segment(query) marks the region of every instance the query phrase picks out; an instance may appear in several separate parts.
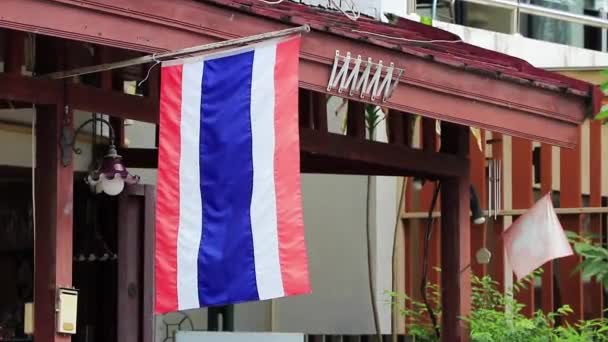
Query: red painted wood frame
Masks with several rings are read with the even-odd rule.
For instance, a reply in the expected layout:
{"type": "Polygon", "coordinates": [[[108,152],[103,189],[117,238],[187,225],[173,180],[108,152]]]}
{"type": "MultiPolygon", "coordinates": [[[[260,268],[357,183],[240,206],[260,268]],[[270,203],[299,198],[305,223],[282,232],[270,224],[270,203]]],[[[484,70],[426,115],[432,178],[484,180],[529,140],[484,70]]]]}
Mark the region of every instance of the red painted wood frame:
{"type": "MultiPolygon", "coordinates": [[[[582,260],[581,256],[574,255],[557,260],[559,267],[559,278],[558,287],[554,291],[559,291],[560,305],[569,304],[574,312],[566,317],[567,321],[572,324],[583,318],[584,309],[583,306],[583,284],[580,272],[571,273],[582,260]]],[[[581,136],[579,132],[579,143],[575,149],[561,149],[560,158],[560,207],[567,208],[574,208],[582,206],[581,157],[581,149],[580,144],[581,136]]],[[[582,219],[581,215],[564,215],[559,218],[564,229],[580,234],[582,231],[582,219]]]]}
{"type": "Polygon", "coordinates": [[[118,200],[118,252],[120,256],[118,263],[118,302],[116,315],[117,319],[117,341],[154,341],[154,334],[155,330],[153,309],[154,291],[154,265],[154,225],[156,196],[154,187],[149,185],[134,185],[126,187],[118,200]]]}
{"type": "MultiPolygon", "coordinates": [[[[541,303],[542,310],[547,313],[555,311],[555,303],[554,298],[555,294],[554,287],[554,262],[549,260],[543,267],[541,295],[542,296],[541,303]]],[[[545,194],[552,191],[553,177],[552,166],[553,154],[552,150],[553,150],[552,146],[543,143],[541,146],[540,166],[541,170],[541,193],[545,194]]]]}
{"type": "MultiPolygon", "coordinates": [[[[54,104],[37,107],[36,140],[36,160],[35,197],[36,219],[34,249],[35,247],[34,322],[35,337],[37,341],[71,341],[70,335],[56,334],[56,310],[57,290],[62,287],[70,288],[72,284],[73,234],[73,164],[65,166],[61,163],[60,132],[73,133],[73,111],[66,106],[64,93],[60,90],[54,99],[54,104]]],[[[63,55],[50,53],[62,50],[63,44],[47,39],[40,39],[39,50],[41,54],[36,62],[38,70],[45,71],[67,66],[63,55]]],[[[16,68],[20,63],[14,62],[16,68]]]]}
{"type": "MultiPolygon", "coordinates": [[[[590,163],[589,167],[590,193],[589,206],[594,207],[602,207],[602,177],[603,173],[602,152],[602,123],[599,121],[590,121],[589,147],[589,159],[590,163]]],[[[586,302],[584,303],[585,307],[585,318],[594,318],[601,317],[603,313],[604,297],[604,290],[601,284],[595,281],[592,281],[585,284],[584,291],[586,302]]],[[[590,233],[598,235],[597,241],[602,241],[603,234],[602,229],[602,222],[600,214],[591,214],[590,219],[590,233]]]]}
{"type": "MultiPolygon", "coordinates": [[[[390,99],[383,105],[389,108],[451,122],[479,127],[511,135],[554,144],[572,147],[576,142],[576,127],[582,122],[588,109],[586,99],[581,96],[566,94],[498,79],[441,64],[361,41],[351,40],[324,32],[315,31],[304,35],[301,54],[300,81],[303,88],[325,92],[336,50],[361,53],[376,60],[391,61],[407,70],[390,99]]],[[[92,0],[8,0],[0,3],[0,27],[33,32],[146,52],[164,51],[285,28],[289,25],[210,4],[184,0],[167,1],[161,0],[138,1],[108,0],[103,2],[92,0]],[[46,13],[43,17],[31,16],[30,13],[46,13]],[[96,29],[89,29],[90,22],[96,22],[96,29]],[[175,11],[176,6],[183,10],[175,11]]],[[[147,121],[154,121],[155,113],[149,112],[147,121]]]]}
{"type": "MultiPolygon", "coordinates": [[[[441,206],[442,210],[441,229],[441,260],[442,270],[441,274],[442,310],[442,341],[468,341],[469,337],[465,324],[459,317],[467,317],[470,312],[471,296],[470,219],[469,210],[470,182],[468,173],[462,177],[441,179],[441,206]]],[[[442,140],[446,152],[468,157],[469,137],[469,128],[450,124],[442,124],[442,140]]]]}
{"type": "MultiPolygon", "coordinates": [[[[512,138],[511,150],[512,156],[512,161],[511,165],[512,171],[512,205],[513,209],[528,209],[534,204],[533,195],[533,183],[532,142],[519,138],[512,138]]],[[[525,288],[520,288],[516,295],[516,299],[525,306],[522,312],[531,318],[535,311],[534,298],[534,281],[525,284],[525,288]]],[[[513,217],[514,222],[518,217],[513,217]]]]}

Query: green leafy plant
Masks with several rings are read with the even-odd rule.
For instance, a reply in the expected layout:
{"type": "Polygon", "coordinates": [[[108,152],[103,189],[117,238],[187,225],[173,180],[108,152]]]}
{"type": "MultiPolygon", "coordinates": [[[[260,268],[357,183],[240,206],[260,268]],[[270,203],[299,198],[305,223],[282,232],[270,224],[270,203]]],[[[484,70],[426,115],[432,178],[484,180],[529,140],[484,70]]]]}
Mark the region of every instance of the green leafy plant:
{"type": "MultiPolygon", "coordinates": [[[[603,105],[600,111],[595,117],[596,120],[601,120],[605,124],[608,120],[608,105],[603,105]]],[[[608,93],[608,80],[607,80],[602,83],[601,83],[600,87],[604,94],[608,93]]],[[[608,69],[603,71],[602,70],[601,75],[608,77],[608,69]]]]}
{"type": "Polygon", "coordinates": [[[601,245],[603,244],[594,241],[593,236],[582,236],[568,230],[566,233],[570,242],[571,242],[576,253],[584,258],[582,262],[577,267],[574,271],[579,271],[582,273],[582,277],[586,280],[594,279],[596,281],[603,284],[604,288],[608,291],[608,249],[601,245]]]}
{"type": "MultiPolygon", "coordinates": [[[[529,276],[515,283],[512,291],[500,292],[499,284],[488,276],[480,277],[472,276],[472,308],[470,316],[460,318],[469,325],[471,341],[476,342],[508,342],[512,341],[559,342],[608,341],[608,320],[601,318],[591,320],[581,321],[573,325],[565,324],[561,326],[556,326],[557,318],[572,313],[572,309],[566,304],[554,312],[546,314],[539,310],[531,317],[525,316],[522,311],[525,306],[514,299],[515,294],[533,283],[535,278],[542,274],[542,270],[538,270],[529,276]]],[[[405,317],[407,334],[415,341],[426,342],[433,342],[438,340],[429,321],[425,305],[403,294],[389,293],[395,305],[402,305],[400,312],[405,317]]],[[[441,316],[441,300],[439,288],[434,284],[428,284],[426,291],[435,312],[441,316]]]]}

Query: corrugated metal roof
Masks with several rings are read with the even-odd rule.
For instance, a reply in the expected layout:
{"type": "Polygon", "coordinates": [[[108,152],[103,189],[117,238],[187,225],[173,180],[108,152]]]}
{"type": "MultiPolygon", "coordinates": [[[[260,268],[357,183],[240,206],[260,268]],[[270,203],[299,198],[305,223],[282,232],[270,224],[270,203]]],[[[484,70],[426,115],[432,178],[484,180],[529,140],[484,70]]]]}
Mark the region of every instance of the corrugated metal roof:
{"type": "Polygon", "coordinates": [[[535,67],[521,59],[475,46],[461,41],[460,37],[449,32],[400,17],[395,18],[392,24],[384,23],[362,15],[357,21],[351,20],[339,11],[305,5],[287,0],[275,5],[268,4],[258,0],[203,0],[208,2],[282,22],[297,25],[308,24],[313,29],[387,48],[455,67],[462,68],[475,72],[480,72],[501,79],[560,92],[565,92],[581,96],[592,97],[594,104],[598,107],[603,95],[599,89],[591,84],[541,69],[535,67]]]}

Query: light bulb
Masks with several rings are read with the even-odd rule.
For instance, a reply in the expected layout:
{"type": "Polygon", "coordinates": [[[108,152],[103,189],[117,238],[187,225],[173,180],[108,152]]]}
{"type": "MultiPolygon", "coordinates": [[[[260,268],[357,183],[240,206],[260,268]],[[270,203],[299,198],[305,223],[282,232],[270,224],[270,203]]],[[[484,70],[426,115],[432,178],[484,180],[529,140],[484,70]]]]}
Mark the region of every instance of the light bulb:
{"type": "Polygon", "coordinates": [[[113,179],[105,179],[105,178],[99,183],[103,183],[102,187],[104,192],[108,195],[113,196],[115,196],[121,193],[124,188],[124,181],[121,176],[116,175],[113,179]]]}
{"type": "Polygon", "coordinates": [[[96,183],[94,187],[94,192],[97,194],[101,194],[99,193],[103,192],[103,183],[100,181],[96,183]]]}

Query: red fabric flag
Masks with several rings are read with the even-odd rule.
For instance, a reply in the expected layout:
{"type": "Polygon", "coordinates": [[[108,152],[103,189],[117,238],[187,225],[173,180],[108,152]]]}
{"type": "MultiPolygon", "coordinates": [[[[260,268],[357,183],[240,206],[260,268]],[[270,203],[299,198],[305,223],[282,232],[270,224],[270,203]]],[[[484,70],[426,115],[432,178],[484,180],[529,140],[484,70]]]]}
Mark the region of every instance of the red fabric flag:
{"type": "Polygon", "coordinates": [[[553,207],[550,192],[541,199],[523,215],[518,218],[503,234],[504,244],[508,260],[510,261],[513,271],[519,280],[541,266],[548,261],[567,256],[572,255],[573,252],[553,207]]]}

